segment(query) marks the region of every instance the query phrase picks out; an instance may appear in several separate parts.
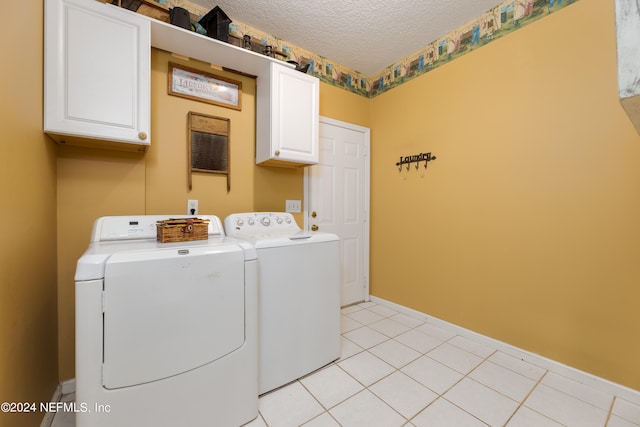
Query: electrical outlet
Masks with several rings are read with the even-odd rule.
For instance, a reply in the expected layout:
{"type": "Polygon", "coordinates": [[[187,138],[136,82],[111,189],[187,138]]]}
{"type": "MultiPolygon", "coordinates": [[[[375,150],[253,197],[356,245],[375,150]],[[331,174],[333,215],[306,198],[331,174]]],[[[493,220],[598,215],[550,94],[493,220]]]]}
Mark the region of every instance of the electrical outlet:
{"type": "Polygon", "coordinates": [[[187,215],[198,215],[198,200],[188,200],[187,203],[187,215]]]}
{"type": "Polygon", "coordinates": [[[286,200],[285,206],[286,210],[286,212],[293,213],[300,213],[301,211],[301,201],[299,200],[286,200]]]}

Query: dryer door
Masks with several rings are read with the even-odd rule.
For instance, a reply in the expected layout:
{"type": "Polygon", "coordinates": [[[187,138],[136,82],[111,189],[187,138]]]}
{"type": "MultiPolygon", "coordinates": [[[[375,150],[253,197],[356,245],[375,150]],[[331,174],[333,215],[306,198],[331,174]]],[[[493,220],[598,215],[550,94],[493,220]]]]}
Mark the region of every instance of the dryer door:
{"type": "Polygon", "coordinates": [[[120,388],[162,379],[187,371],[211,362],[241,347],[244,342],[244,254],[236,245],[204,246],[198,247],[161,249],[145,252],[125,252],[113,255],[106,264],[104,286],[104,343],[103,386],[109,389],[120,388]]]}

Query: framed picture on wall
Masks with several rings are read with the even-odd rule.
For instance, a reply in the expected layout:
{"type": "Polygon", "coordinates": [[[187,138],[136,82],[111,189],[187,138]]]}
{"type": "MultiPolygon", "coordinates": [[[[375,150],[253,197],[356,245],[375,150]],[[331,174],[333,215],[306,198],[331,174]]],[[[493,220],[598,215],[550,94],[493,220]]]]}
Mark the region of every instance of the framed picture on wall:
{"type": "Polygon", "coordinates": [[[168,76],[168,94],[229,108],[241,111],[242,83],[234,80],[191,68],[178,64],[170,62],[168,76]]]}
{"type": "Polygon", "coordinates": [[[230,119],[193,112],[188,112],[188,189],[192,190],[192,172],[203,172],[222,175],[225,175],[227,180],[227,192],[230,192],[230,152],[229,148],[230,140],[230,119]]]}

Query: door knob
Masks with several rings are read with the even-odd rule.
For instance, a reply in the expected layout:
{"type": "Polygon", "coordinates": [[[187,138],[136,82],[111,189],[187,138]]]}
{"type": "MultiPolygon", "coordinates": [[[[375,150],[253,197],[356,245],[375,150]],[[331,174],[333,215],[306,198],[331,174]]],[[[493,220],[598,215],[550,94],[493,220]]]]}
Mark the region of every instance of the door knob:
{"type": "Polygon", "coordinates": [[[317,217],[317,212],[315,211],[314,210],[311,214],[312,217],[315,218],[317,217]]]}
{"type": "Polygon", "coordinates": [[[314,231],[318,231],[319,227],[318,226],[314,224],[314,225],[311,226],[311,230],[314,231]]]}

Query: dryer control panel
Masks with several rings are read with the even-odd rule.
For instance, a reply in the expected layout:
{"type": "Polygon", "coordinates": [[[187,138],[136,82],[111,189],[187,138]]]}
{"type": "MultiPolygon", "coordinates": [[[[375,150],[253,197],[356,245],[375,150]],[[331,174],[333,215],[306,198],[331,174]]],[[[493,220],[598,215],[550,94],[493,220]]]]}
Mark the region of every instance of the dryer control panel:
{"type": "MultiPolygon", "coordinates": [[[[156,225],[157,221],[173,218],[194,218],[193,216],[183,215],[134,215],[130,216],[109,216],[98,218],[94,223],[90,242],[115,241],[141,239],[156,239],[156,225]]],[[[217,216],[209,215],[201,215],[197,218],[205,219],[209,219],[208,236],[224,236],[224,232],[221,221],[217,216]]]]}

